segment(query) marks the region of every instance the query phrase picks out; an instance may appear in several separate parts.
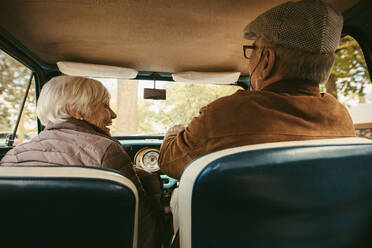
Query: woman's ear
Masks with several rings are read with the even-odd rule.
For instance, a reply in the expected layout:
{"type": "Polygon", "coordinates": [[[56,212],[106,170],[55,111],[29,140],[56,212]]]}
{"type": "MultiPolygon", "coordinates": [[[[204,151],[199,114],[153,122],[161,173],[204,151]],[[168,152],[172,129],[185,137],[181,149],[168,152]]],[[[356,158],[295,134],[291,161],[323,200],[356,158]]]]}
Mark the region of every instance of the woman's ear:
{"type": "Polygon", "coordinates": [[[74,111],[73,109],[72,111],[71,105],[67,104],[66,106],[66,110],[70,116],[76,119],[80,119],[82,117],[79,113],[74,111]]]}
{"type": "Polygon", "coordinates": [[[269,47],[265,49],[263,56],[263,63],[264,67],[262,71],[262,76],[264,80],[265,80],[269,79],[272,75],[275,63],[275,57],[276,55],[273,49],[269,47]]]}

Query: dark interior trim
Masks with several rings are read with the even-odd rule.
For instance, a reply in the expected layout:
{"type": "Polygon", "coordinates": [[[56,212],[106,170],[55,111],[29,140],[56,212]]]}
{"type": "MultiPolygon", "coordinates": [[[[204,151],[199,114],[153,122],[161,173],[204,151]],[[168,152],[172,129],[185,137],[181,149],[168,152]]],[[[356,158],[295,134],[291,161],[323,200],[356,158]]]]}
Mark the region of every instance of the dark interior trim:
{"type": "Polygon", "coordinates": [[[344,19],[343,35],[349,35],[353,37],[359,44],[363,52],[367,66],[370,77],[372,74],[372,23],[371,14],[372,6],[370,0],[362,0],[353,7],[347,11],[343,13],[344,19]]]}

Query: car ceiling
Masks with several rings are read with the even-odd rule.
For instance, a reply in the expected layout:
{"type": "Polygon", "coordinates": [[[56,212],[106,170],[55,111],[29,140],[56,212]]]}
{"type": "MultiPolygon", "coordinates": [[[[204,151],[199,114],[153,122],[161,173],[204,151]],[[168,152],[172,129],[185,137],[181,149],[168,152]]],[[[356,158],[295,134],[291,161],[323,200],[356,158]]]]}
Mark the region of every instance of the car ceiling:
{"type": "MultiPolygon", "coordinates": [[[[191,0],[187,1],[171,0],[63,0],[13,0],[11,1],[0,1],[0,26],[19,41],[39,59],[49,64],[53,64],[62,60],[129,67],[142,71],[172,72],[189,71],[239,71],[247,75],[247,62],[242,55],[242,45],[251,43],[243,39],[242,32],[245,26],[261,13],[270,8],[287,0],[234,0],[191,0]]],[[[326,0],[333,6],[343,12],[347,10],[360,0],[326,0]]]]}

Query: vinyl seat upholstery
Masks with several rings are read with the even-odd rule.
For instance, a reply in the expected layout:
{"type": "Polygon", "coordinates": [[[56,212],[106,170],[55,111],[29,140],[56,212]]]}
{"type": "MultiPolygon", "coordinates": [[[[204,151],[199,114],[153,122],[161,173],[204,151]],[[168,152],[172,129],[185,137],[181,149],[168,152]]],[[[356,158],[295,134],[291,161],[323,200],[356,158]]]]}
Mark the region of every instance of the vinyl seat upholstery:
{"type": "Polygon", "coordinates": [[[187,167],[181,178],[178,197],[179,204],[180,234],[181,247],[284,247],[288,248],[301,247],[334,248],[343,247],[372,247],[372,243],[370,239],[372,226],[372,141],[361,138],[339,138],[334,139],[273,143],[239,147],[211,153],[195,160],[187,167]]]}
{"type": "Polygon", "coordinates": [[[20,167],[0,167],[0,194],[1,198],[0,211],[0,219],[1,247],[126,247],[130,248],[137,247],[137,219],[138,197],[136,188],[130,180],[112,170],[84,167],[20,167]]]}

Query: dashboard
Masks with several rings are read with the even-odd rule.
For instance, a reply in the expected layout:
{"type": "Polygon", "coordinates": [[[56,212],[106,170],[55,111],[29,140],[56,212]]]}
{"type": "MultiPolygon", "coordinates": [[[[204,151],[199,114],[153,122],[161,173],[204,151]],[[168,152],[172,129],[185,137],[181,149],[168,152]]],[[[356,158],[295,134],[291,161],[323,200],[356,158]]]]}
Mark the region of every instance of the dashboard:
{"type": "Polygon", "coordinates": [[[127,137],[116,137],[123,146],[126,151],[134,163],[139,167],[149,172],[156,172],[160,170],[157,160],[159,156],[160,147],[162,143],[163,137],[161,136],[148,137],[146,136],[141,137],[139,136],[129,136],[127,137]]]}
{"type": "Polygon", "coordinates": [[[156,172],[160,170],[158,163],[159,153],[159,149],[155,148],[143,147],[145,148],[140,149],[135,155],[134,160],[135,164],[140,167],[149,172],[156,172]]]}
{"type": "Polygon", "coordinates": [[[148,172],[153,173],[160,171],[160,168],[158,164],[158,160],[159,156],[160,146],[148,145],[132,145],[128,146],[129,145],[125,146],[124,147],[133,162],[136,166],[141,168],[148,172]]]}
{"type": "Polygon", "coordinates": [[[160,152],[160,147],[162,143],[163,137],[159,136],[149,137],[148,136],[144,137],[131,136],[129,137],[116,137],[121,143],[135,165],[148,172],[153,173],[159,174],[161,179],[162,179],[164,191],[171,191],[169,192],[163,192],[166,194],[170,194],[174,187],[176,187],[178,181],[162,173],[158,164],[158,160],[160,152]]]}

